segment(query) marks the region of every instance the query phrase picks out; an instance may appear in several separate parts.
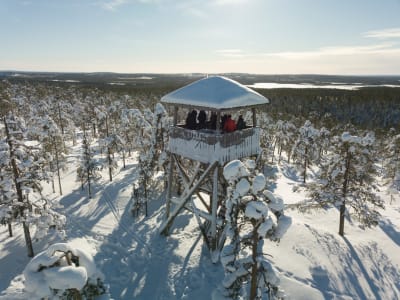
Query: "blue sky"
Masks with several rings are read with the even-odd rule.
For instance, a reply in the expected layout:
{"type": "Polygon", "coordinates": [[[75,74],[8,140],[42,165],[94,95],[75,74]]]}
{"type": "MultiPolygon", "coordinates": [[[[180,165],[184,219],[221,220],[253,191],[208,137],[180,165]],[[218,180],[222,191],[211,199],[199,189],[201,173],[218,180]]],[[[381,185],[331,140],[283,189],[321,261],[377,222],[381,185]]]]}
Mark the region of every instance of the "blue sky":
{"type": "Polygon", "coordinates": [[[88,72],[161,73],[188,73],[195,72],[212,73],[239,72],[269,74],[338,74],[381,75],[400,74],[400,0],[190,0],[0,0],[0,70],[88,72]]]}

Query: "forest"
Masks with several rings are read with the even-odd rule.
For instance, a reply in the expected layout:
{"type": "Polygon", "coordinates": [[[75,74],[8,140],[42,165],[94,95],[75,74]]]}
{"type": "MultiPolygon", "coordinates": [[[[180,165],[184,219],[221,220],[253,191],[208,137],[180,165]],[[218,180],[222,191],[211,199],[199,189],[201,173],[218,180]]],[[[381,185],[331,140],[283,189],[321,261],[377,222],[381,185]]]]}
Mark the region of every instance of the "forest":
{"type": "MultiPolygon", "coordinates": [[[[15,225],[22,225],[29,258],[35,256],[32,240],[44,239],[50,230],[57,230],[62,236],[69,215],[63,215],[55,202],[47,200],[42,191],[43,182],[50,183],[54,194],[63,195],[63,185],[60,174],[67,168],[66,158],[74,147],[81,147],[79,162],[73,173],[89,199],[93,196],[93,184],[107,173],[106,180],[112,182],[119,166],[125,168],[127,159],[138,154],[138,179],[132,190],[132,211],[146,215],[149,198],[157,192],[161,193],[166,183],[165,177],[154,179],[154,174],[161,171],[165,174],[168,163],[165,151],[172,114],[158,102],[163,95],[201,77],[198,73],[190,77],[165,75],[155,80],[143,78],[146,74],[124,76],[118,75],[127,84],[109,84],[111,75],[104,74],[101,80],[83,80],[81,75],[56,75],[47,74],[33,77],[8,77],[0,82],[1,141],[0,154],[0,222],[8,227],[9,236],[13,236],[15,225]]],[[[302,182],[295,189],[307,191],[308,199],[291,206],[303,211],[334,206],[339,208],[339,234],[344,236],[345,211],[350,211],[355,220],[364,228],[376,227],[385,204],[375,193],[377,189],[376,178],[381,177],[393,197],[400,192],[400,88],[382,87],[367,87],[355,90],[321,89],[262,89],[256,90],[270,100],[270,104],[260,114],[257,125],[262,128],[261,145],[263,153],[260,173],[268,169],[268,165],[285,163],[293,166],[302,182]]],[[[238,233],[232,235],[230,244],[221,250],[228,257],[222,262],[225,276],[224,285],[228,297],[239,298],[245,282],[249,283],[250,299],[257,299],[257,293],[265,292],[279,299],[283,298],[267,261],[262,260],[258,272],[254,263],[232,248],[248,247],[252,240],[256,249],[260,241],[249,234],[260,232],[265,239],[278,240],[283,234],[277,225],[271,229],[262,229],[265,224],[277,221],[261,212],[257,218],[239,205],[235,208],[234,192],[241,180],[227,171],[226,179],[230,189],[226,199],[233,202],[230,213],[236,209],[236,215],[229,225],[234,233],[238,223],[247,221],[252,230],[241,241],[238,233]],[[242,269],[252,270],[243,274],[242,269]]],[[[84,296],[105,292],[104,282],[86,283],[80,292],[84,296]]],[[[264,193],[263,201],[268,202],[279,220],[284,208],[279,199],[264,193]]],[[[268,185],[274,179],[253,174],[246,177],[253,186],[261,182],[268,185]]],[[[76,295],[77,289],[55,290],[53,295],[76,295]]],[[[80,253],[64,249],[68,265],[80,253]]],[[[242,168],[251,174],[253,166],[237,165],[230,168],[242,168]]],[[[254,211],[263,212],[264,208],[254,204],[254,211]]],[[[242,75],[245,84],[250,75],[242,75]]],[[[244,115],[246,121],[250,122],[251,115],[244,115]]],[[[182,120],[186,112],[182,112],[182,120]]]]}

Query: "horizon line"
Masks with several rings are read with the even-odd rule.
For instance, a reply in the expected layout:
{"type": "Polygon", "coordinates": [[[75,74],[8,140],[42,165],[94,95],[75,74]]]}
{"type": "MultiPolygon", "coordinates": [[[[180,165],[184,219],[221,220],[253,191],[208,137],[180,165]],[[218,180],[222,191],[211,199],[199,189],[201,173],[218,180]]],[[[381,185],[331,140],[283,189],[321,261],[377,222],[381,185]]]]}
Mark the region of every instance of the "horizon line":
{"type": "Polygon", "coordinates": [[[301,76],[332,76],[349,77],[353,76],[362,77],[400,77],[400,73],[398,74],[347,74],[307,73],[260,73],[238,72],[180,72],[127,72],[105,71],[95,71],[91,72],[87,71],[43,71],[21,70],[0,70],[0,73],[25,73],[62,74],[127,74],[125,75],[136,74],[167,75],[209,75],[230,74],[253,75],[280,76],[294,76],[292,75],[301,76]]]}

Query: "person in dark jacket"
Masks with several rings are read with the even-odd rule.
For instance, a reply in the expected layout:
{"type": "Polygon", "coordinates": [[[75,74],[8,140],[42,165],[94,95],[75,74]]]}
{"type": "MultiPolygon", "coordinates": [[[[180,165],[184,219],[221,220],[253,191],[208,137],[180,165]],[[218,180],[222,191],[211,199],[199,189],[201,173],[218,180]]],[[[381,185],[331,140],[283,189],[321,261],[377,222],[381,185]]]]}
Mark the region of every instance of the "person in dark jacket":
{"type": "Polygon", "coordinates": [[[198,120],[198,124],[197,128],[199,129],[203,129],[206,128],[206,118],[207,120],[206,112],[204,110],[200,110],[199,114],[197,118],[198,120]]]}
{"type": "Polygon", "coordinates": [[[222,114],[221,120],[220,129],[221,129],[223,130],[225,125],[226,119],[227,121],[228,116],[229,115],[225,114],[223,116],[222,114]]]}
{"type": "Polygon", "coordinates": [[[188,129],[195,130],[197,127],[196,119],[197,117],[197,112],[196,110],[192,110],[188,115],[186,119],[186,122],[185,127],[188,129]]]}
{"type": "Polygon", "coordinates": [[[211,129],[216,130],[217,128],[217,114],[214,112],[212,112],[210,118],[209,125],[208,123],[208,128],[211,129]]]}
{"type": "Polygon", "coordinates": [[[237,130],[241,130],[246,128],[246,124],[241,114],[238,119],[237,124],[236,123],[237,130]]]}

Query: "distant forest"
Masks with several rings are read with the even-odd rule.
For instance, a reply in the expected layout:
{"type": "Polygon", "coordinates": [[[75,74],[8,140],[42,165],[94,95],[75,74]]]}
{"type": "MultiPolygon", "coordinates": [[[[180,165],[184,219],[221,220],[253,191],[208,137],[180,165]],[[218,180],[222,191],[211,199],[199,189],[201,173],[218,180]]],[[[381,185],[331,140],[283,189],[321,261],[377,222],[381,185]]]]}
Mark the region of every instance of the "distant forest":
{"type": "MultiPolygon", "coordinates": [[[[256,89],[270,100],[270,104],[265,111],[274,119],[290,120],[296,124],[302,124],[307,118],[315,124],[330,128],[341,125],[352,124],[362,129],[373,129],[377,132],[391,128],[400,129],[400,88],[388,87],[367,87],[357,90],[321,89],[256,89]]],[[[7,99],[2,90],[5,82],[39,86],[67,90],[72,88],[80,91],[81,95],[89,94],[93,90],[121,95],[128,95],[136,99],[140,99],[149,105],[154,104],[165,94],[189,83],[204,77],[204,74],[187,74],[183,75],[171,74],[164,75],[156,74],[128,74],[106,73],[54,73],[0,72],[0,95],[2,102],[7,99]]],[[[333,82],[340,82],[345,84],[360,83],[368,85],[390,84],[400,85],[400,76],[382,76],[376,77],[360,76],[283,75],[222,74],[244,84],[252,84],[259,82],[298,83],[326,84],[333,82]]]]}
{"type": "Polygon", "coordinates": [[[300,116],[304,119],[309,119],[315,124],[321,123],[328,128],[336,125],[349,123],[354,125],[363,129],[375,129],[375,130],[392,128],[399,129],[400,123],[400,88],[381,87],[377,88],[363,88],[359,90],[317,89],[272,89],[268,90],[262,89],[256,90],[271,100],[271,104],[267,110],[272,117],[282,119],[295,119],[300,116]]]}

